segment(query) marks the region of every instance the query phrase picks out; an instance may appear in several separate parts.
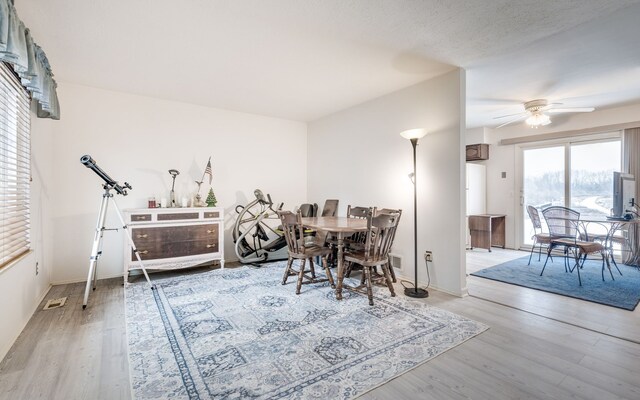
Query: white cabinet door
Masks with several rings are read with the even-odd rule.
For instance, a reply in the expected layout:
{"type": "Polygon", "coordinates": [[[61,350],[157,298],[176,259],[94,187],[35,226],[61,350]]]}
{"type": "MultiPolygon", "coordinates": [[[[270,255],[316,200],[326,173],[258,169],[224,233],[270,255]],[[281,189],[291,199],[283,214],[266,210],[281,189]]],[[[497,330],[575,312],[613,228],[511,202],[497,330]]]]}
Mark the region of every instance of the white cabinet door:
{"type": "MultiPolygon", "coordinates": [[[[466,215],[471,215],[486,214],[486,166],[481,164],[471,163],[466,163],[466,215]]],[[[470,249],[470,235],[467,217],[466,230],[466,247],[470,249]]]]}
{"type": "Polygon", "coordinates": [[[471,215],[486,214],[486,168],[484,165],[471,163],[467,163],[466,166],[467,188],[467,215],[471,215]]]}

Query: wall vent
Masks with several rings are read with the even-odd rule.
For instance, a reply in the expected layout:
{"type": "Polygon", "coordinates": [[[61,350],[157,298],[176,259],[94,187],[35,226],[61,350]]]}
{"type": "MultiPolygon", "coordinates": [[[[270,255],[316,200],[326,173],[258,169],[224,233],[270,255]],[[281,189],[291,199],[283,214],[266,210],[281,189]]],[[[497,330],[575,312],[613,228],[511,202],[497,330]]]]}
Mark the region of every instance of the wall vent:
{"type": "Polygon", "coordinates": [[[67,297],[63,297],[63,298],[56,299],[52,299],[48,300],[43,309],[43,310],[47,310],[62,307],[66,304],[67,297]]]}
{"type": "Polygon", "coordinates": [[[391,254],[389,254],[390,259],[390,263],[393,268],[400,269],[401,271],[402,267],[402,257],[397,255],[391,254]]]}

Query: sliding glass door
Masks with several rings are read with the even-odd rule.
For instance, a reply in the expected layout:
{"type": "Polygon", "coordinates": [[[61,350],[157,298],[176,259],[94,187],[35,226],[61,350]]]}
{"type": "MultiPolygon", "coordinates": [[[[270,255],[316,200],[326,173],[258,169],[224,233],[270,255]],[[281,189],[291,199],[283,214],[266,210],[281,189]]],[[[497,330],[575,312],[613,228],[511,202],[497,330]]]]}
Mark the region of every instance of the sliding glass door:
{"type": "Polygon", "coordinates": [[[570,165],[571,170],[570,179],[571,183],[570,192],[571,196],[569,206],[581,213],[581,217],[605,217],[610,214],[612,204],[613,171],[620,171],[621,165],[621,144],[620,140],[578,144],[571,144],[570,165]]]}
{"type": "Polygon", "coordinates": [[[604,138],[586,141],[568,141],[545,146],[529,147],[522,147],[522,167],[520,209],[520,228],[519,243],[526,246],[532,244],[533,226],[526,211],[526,205],[532,205],[541,210],[549,206],[567,206],[580,212],[582,217],[603,217],[609,214],[612,203],[612,179],[613,171],[619,171],[621,167],[621,140],[619,135],[610,135],[604,138]]]}

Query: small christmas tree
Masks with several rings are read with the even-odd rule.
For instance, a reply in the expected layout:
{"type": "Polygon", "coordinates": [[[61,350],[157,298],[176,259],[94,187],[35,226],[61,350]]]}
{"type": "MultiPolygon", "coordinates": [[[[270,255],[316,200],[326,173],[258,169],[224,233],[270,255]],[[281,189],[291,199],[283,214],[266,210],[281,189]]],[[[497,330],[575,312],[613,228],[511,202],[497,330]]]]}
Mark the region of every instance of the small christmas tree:
{"type": "Polygon", "coordinates": [[[206,199],[206,203],[208,207],[215,207],[217,203],[217,201],[216,197],[212,188],[211,188],[206,199]]]}

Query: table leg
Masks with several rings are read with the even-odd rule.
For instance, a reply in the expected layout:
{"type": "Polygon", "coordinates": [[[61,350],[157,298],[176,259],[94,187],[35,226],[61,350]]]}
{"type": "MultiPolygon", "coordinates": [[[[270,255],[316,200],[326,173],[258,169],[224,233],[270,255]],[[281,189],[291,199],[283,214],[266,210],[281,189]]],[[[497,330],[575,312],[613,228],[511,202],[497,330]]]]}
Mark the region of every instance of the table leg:
{"type": "Polygon", "coordinates": [[[342,293],[344,273],[344,249],[343,232],[337,232],[337,265],[338,271],[336,291],[336,300],[342,300],[342,293]]]}

